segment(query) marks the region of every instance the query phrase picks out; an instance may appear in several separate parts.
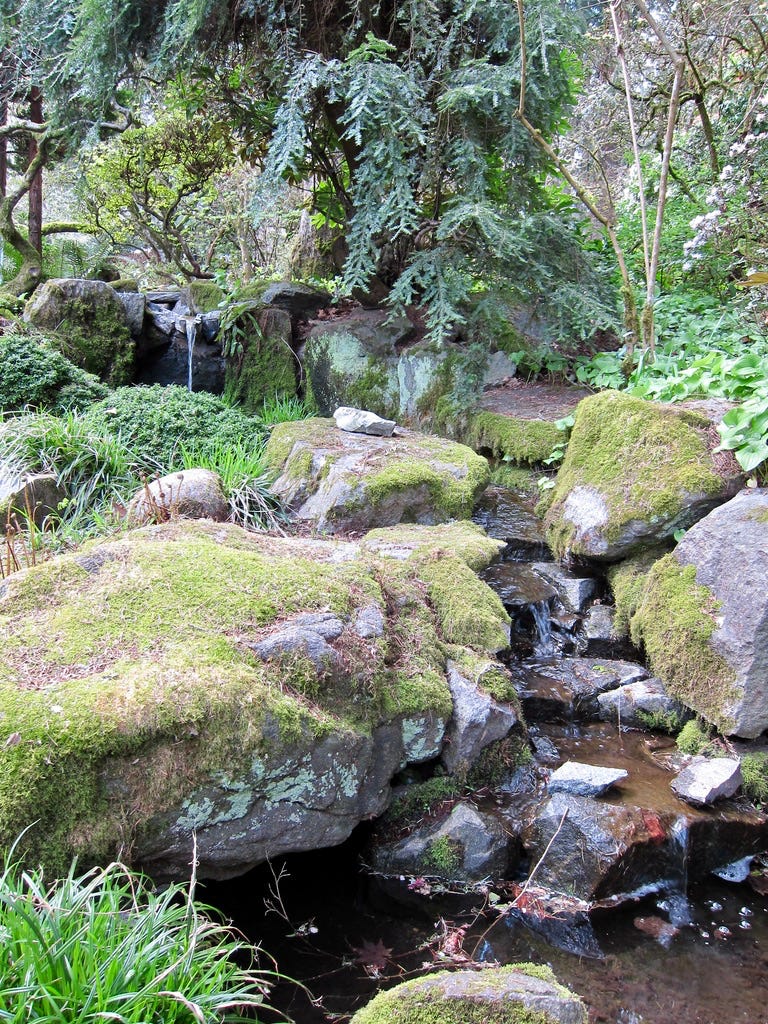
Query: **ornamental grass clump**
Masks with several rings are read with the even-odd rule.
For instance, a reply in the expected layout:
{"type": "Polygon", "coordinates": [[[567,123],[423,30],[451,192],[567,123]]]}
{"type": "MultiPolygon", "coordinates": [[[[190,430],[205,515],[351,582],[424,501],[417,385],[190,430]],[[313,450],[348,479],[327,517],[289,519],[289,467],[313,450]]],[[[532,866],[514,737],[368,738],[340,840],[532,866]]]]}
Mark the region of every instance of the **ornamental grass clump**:
{"type": "Polygon", "coordinates": [[[200,1024],[264,1020],[271,973],[255,965],[255,950],[238,940],[229,928],[210,919],[209,909],[196,903],[183,885],[171,885],[160,894],[151,891],[144,879],[117,863],[76,876],[74,870],[53,885],[45,882],[40,871],[25,872],[12,863],[0,877],[0,1019],[8,1023],[110,1021],[125,1024],[200,1024]],[[247,958],[254,966],[238,966],[247,958]]]}

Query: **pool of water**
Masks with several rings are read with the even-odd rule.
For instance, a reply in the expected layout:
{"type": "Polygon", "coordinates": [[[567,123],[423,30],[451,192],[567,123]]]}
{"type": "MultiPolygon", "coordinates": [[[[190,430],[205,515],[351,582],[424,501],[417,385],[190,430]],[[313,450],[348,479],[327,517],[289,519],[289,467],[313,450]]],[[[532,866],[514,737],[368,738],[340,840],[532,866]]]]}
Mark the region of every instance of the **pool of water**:
{"type": "MultiPolygon", "coordinates": [[[[593,915],[593,929],[604,958],[584,958],[553,948],[521,923],[485,917],[476,919],[464,936],[463,948],[477,958],[507,963],[526,961],[550,964],[559,980],[583,996],[592,1024],[768,1024],[768,900],[744,884],[730,884],[714,879],[690,888],[687,897],[658,895],[637,903],[593,915]],[[658,921],[672,921],[678,929],[665,946],[650,934],[658,921]]],[[[306,985],[306,990],[284,981],[276,987],[271,1001],[298,1024],[313,1024],[346,1019],[381,988],[443,964],[437,951],[446,947],[446,930],[471,923],[472,915],[460,916],[457,904],[415,904],[408,910],[388,900],[359,867],[365,837],[357,835],[342,847],[293,857],[226,883],[211,883],[199,895],[222,910],[251,941],[258,942],[276,959],[281,973],[306,985]],[[283,868],[286,872],[277,885],[274,878],[283,868]]]]}

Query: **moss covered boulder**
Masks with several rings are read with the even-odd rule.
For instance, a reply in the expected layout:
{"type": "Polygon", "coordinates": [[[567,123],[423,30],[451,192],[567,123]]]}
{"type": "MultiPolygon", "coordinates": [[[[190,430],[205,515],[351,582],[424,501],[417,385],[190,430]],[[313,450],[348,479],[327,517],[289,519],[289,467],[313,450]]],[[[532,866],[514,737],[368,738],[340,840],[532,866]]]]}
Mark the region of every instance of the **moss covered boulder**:
{"type": "Polygon", "coordinates": [[[442,971],[403,983],[377,996],[352,1018],[351,1024],[587,1024],[587,1011],[580,998],[558,983],[548,967],[519,964],[480,971],[442,971]]]}
{"type": "Polygon", "coordinates": [[[547,540],[558,556],[572,555],[616,562],[657,541],[672,537],[677,530],[690,526],[737,491],[742,480],[736,461],[712,455],[720,440],[711,422],[702,414],[633,398],[622,393],[607,391],[583,400],[577,409],[573,430],[546,514],[547,540]]]}
{"type": "Polygon", "coordinates": [[[504,630],[505,611],[469,567],[494,559],[500,547],[470,523],[420,535],[409,547],[389,548],[382,530],[372,545],[248,534],[234,525],[176,520],[97,543],[15,574],[0,583],[0,844],[7,849],[24,830],[23,855],[54,873],[66,869],[73,854],[85,865],[119,856],[161,877],[188,877],[195,836],[201,877],[228,877],[279,854],[341,843],[360,821],[380,814],[389,803],[391,778],[406,765],[438,758],[453,708],[446,674],[448,655],[487,656],[504,630]],[[473,631],[471,613],[485,601],[488,606],[473,631]],[[449,581],[466,577],[467,589],[456,595],[449,581]]]}
{"type": "Polygon", "coordinates": [[[224,390],[226,400],[241,407],[248,415],[260,411],[266,399],[296,396],[298,388],[299,363],[292,347],[292,329],[290,316],[286,311],[264,305],[254,300],[248,300],[236,304],[226,312],[219,338],[227,353],[224,390]]]}
{"type": "Polygon", "coordinates": [[[318,418],[276,425],[265,452],[270,467],[279,475],[272,489],[293,511],[295,517],[326,533],[364,532],[374,526],[391,526],[401,522],[432,524],[470,517],[475,500],[489,482],[490,474],[486,460],[461,444],[399,428],[392,437],[380,437],[343,431],[331,420],[318,418]]]}
{"type": "Polygon", "coordinates": [[[25,309],[24,318],[42,331],[47,331],[65,356],[78,366],[96,375],[113,387],[131,382],[133,372],[135,344],[132,340],[124,307],[114,290],[106,282],[75,279],[51,279],[36,291],[25,309]]]}
{"type": "Polygon", "coordinates": [[[644,575],[617,576],[614,580],[617,596],[629,618],[633,640],[644,645],[653,672],[662,679],[671,694],[725,733],[754,739],[768,728],[768,489],[744,490],[730,501],[717,508],[688,531],[673,553],[657,561],[644,575]]]}

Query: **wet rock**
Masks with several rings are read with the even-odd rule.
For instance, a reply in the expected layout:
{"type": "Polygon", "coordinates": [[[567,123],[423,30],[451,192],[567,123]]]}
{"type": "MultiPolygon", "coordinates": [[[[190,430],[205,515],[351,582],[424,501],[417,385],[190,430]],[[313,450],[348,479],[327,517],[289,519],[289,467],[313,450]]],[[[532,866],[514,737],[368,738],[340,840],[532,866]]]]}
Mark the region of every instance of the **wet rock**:
{"type": "Polygon", "coordinates": [[[597,602],[589,608],[581,623],[581,635],[585,644],[585,654],[596,656],[607,656],[618,653],[617,649],[628,645],[629,636],[626,630],[622,633],[617,632],[615,626],[615,607],[597,602]]]}
{"type": "Polygon", "coordinates": [[[655,721],[660,728],[664,723],[682,722],[689,714],[680,703],[669,696],[661,680],[655,677],[634,682],[598,695],[599,716],[601,720],[621,723],[623,725],[638,728],[648,727],[655,721]]]}
{"type": "Polygon", "coordinates": [[[144,320],[147,301],[145,294],[140,292],[120,291],[117,295],[124,308],[126,321],[132,337],[137,339],[143,334],[144,320]]]}
{"type": "Polygon", "coordinates": [[[734,795],[741,788],[742,781],[740,763],[737,759],[727,758],[712,758],[696,757],[677,777],[672,783],[672,789],[680,797],[690,803],[697,805],[707,805],[734,795]]]}
{"type": "Polygon", "coordinates": [[[557,562],[534,562],[531,568],[540,575],[554,587],[557,595],[566,608],[575,613],[579,613],[583,611],[588,601],[595,595],[597,588],[596,581],[590,577],[578,577],[572,572],[563,568],[557,562]]]}
{"type": "Polygon", "coordinates": [[[208,519],[221,522],[229,517],[229,506],[223,490],[221,479],[215,472],[200,468],[193,468],[163,476],[136,492],[128,505],[127,518],[134,523],[157,523],[173,518],[208,519]]]}
{"type": "Polygon", "coordinates": [[[504,877],[508,867],[508,838],[503,827],[497,818],[464,802],[456,804],[443,821],[416,828],[408,836],[394,843],[374,843],[372,866],[375,871],[391,875],[431,876],[450,882],[474,883],[489,877],[496,878],[504,877]]]}
{"type": "Polygon", "coordinates": [[[400,429],[396,437],[388,438],[339,431],[332,420],[312,419],[276,425],[265,450],[268,463],[280,474],[271,489],[292,509],[295,517],[325,533],[362,532],[376,526],[391,526],[403,521],[428,524],[469,517],[475,498],[487,484],[489,473],[487,462],[468,448],[457,443],[400,429]]]}
{"type": "Polygon", "coordinates": [[[348,432],[361,433],[376,436],[391,437],[396,425],[395,421],[382,418],[368,411],[346,407],[338,407],[333,415],[337,428],[348,432]]]}
{"type": "Polygon", "coordinates": [[[648,677],[648,671],[642,666],[631,662],[597,658],[566,658],[559,660],[531,662],[513,669],[526,717],[530,720],[562,721],[572,719],[576,713],[586,718],[599,716],[598,696],[602,693],[648,677]]]}
{"type": "Polygon", "coordinates": [[[557,592],[550,582],[544,579],[528,565],[512,561],[507,561],[488,567],[481,575],[485,581],[498,595],[507,608],[520,608],[530,605],[552,602],[557,592]]]}
{"type": "Polygon", "coordinates": [[[584,901],[560,892],[554,892],[526,882],[525,886],[512,886],[513,904],[506,914],[507,923],[511,927],[519,923],[544,939],[548,944],[577,956],[593,959],[602,959],[604,955],[592,926],[589,914],[590,905],[584,901]]]}
{"type": "Polygon", "coordinates": [[[549,780],[548,789],[550,793],[563,793],[581,796],[598,796],[604,793],[618,782],[627,777],[628,773],[625,769],[609,768],[576,762],[569,761],[553,772],[549,780]]]}
{"type": "Polygon", "coordinates": [[[448,1021],[469,1020],[486,1020],[495,1024],[518,1024],[528,1018],[547,1024],[587,1024],[587,1011],[580,999],[561,986],[547,968],[531,968],[531,974],[524,973],[525,967],[496,967],[480,971],[440,972],[400,984],[378,995],[352,1018],[351,1024],[390,1024],[394,1021],[417,1021],[421,1024],[444,1024],[448,1021]]]}
{"type": "Polygon", "coordinates": [[[480,498],[473,514],[473,519],[486,530],[489,536],[506,541],[507,545],[505,557],[512,560],[546,559],[548,553],[541,520],[536,516],[516,498],[513,492],[505,488],[489,486],[480,498]]]}
{"type": "Polygon", "coordinates": [[[453,711],[446,737],[448,742],[443,754],[443,762],[450,772],[455,772],[460,766],[471,767],[485,748],[508,735],[514,726],[518,724],[518,717],[513,707],[499,703],[483,692],[463,674],[455,662],[449,661],[447,665],[449,685],[453,702],[453,711]]]}
{"type": "Polygon", "coordinates": [[[608,390],[583,400],[577,408],[574,426],[545,520],[549,543],[558,557],[570,554],[608,562],[621,560],[650,544],[672,537],[677,529],[688,527],[735,493],[743,477],[735,460],[723,462],[711,453],[712,424],[705,415],[689,410],[678,410],[608,390]]]}

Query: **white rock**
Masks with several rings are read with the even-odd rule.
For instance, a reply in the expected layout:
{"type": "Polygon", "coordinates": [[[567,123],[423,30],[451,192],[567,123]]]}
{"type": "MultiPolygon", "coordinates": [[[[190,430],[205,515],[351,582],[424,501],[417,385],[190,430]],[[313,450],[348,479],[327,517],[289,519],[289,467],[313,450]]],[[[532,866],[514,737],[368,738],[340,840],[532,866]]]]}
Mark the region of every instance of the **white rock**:
{"type": "Polygon", "coordinates": [[[338,428],[347,432],[362,433],[378,436],[392,436],[396,425],[395,421],[385,419],[369,411],[346,407],[338,407],[334,413],[334,419],[338,428]]]}
{"type": "Polygon", "coordinates": [[[565,763],[552,774],[549,781],[548,788],[550,793],[560,792],[583,796],[596,796],[603,793],[617,782],[627,777],[628,773],[626,770],[593,765],[570,761],[565,763]]]}
{"type": "Polygon", "coordinates": [[[680,797],[688,802],[699,805],[709,804],[734,795],[742,785],[742,779],[739,760],[732,758],[711,758],[697,757],[682,771],[672,783],[672,790],[680,797]]]}

